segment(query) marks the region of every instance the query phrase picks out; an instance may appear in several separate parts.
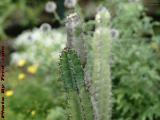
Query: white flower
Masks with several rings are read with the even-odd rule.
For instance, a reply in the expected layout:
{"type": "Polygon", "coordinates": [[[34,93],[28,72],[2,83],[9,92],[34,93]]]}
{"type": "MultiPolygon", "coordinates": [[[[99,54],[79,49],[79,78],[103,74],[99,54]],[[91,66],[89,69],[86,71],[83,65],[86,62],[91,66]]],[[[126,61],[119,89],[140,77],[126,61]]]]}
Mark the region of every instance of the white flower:
{"type": "Polygon", "coordinates": [[[19,48],[20,47],[27,47],[33,45],[35,42],[36,41],[41,37],[41,33],[36,30],[38,29],[35,29],[31,31],[26,31],[22,33],[22,34],[17,37],[15,43],[14,42],[15,47],[19,48]]]}
{"type": "Polygon", "coordinates": [[[30,32],[23,32],[23,34],[17,37],[17,39],[15,43],[16,46],[20,46],[29,45],[32,41],[32,35],[31,37],[30,32]]]}
{"type": "Polygon", "coordinates": [[[77,0],[65,0],[64,5],[66,8],[74,8],[76,6],[77,2],[77,0]]]}
{"type": "Polygon", "coordinates": [[[62,30],[57,30],[51,29],[50,25],[49,24],[43,24],[40,29],[37,29],[37,28],[30,31],[27,31],[18,36],[14,43],[16,48],[22,48],[23,51],[12,53],[11,58],[11,64],[13,63],[17,63],[20,59],[24,59],[29,62],[35,64],[33,63],[37,63],[41,65],[46,65],[46,61],[46,59],[48,63],[47,64],[51,64],[53,63],[53,59],[56,61],[58,61],[60,51],[62,51],[62,50],[65,46],[66,39],[67,37],[62,30]],[[32,39],[31,41],[27,39],[29,38],[27,37],[32,37],[28,39],[32,39]],[[48,32],[44,32],[46,31],[46,28],[48,32]],[[47,26],[49,25],[49,27],[47,26]]]}
{"type": "Polygon", "coordinates": [[[52,29],[50,24],[46,23],[44,23],[40,26],[40,30],[43,32],[47,32],[51,30],[52,29]]]}
{"type": "Polygon", "coordinates": [[[46,3],[45,8],[46,12],[51,13],[55,12],[55,11],[57,7],[56,3],[52,1],[50,1],[46,3]]]}
{"type": "Polygon", "coordinates": [[[37,31],[39,29],[34,29],[34,30],[30,32],[30,36],[32,37],[32,41],[34,42],[38,40],[41,36],[41,33],[37,31]]]}

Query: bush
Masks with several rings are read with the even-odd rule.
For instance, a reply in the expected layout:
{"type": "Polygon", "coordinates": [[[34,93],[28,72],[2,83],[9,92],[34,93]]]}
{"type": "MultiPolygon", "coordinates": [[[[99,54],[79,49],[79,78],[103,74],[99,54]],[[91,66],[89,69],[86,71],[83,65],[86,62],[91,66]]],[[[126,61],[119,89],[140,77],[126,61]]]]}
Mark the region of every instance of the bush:
{"type": "Polygon", "coordinates": [[[151,120],[155,119],[156,120],[160,119],[160,113],[159,109],[160,105],[160,94],[157,92],[159,88],[160,72],[159,74],[160,68],[159,56],[152,45],[152,43],[156,41],[154,38],[155,36],[154,32],[152,28],[154,23],[151,23],[151,19],[145,15],[144,10],[142,4],[135,2],[129,3],[125,2],[127,3],[122,3],[117,5],[117,12],[113,22],[113,26],[119,30],[120,34],[118,40],[113,42],[113,59],[112,70],[113,82],[114,102],[113,119],[120,120],[134,120],[132,119],[141,120],[151,120]],[[150,35],[149,37],[146,35],[150,35]]]}

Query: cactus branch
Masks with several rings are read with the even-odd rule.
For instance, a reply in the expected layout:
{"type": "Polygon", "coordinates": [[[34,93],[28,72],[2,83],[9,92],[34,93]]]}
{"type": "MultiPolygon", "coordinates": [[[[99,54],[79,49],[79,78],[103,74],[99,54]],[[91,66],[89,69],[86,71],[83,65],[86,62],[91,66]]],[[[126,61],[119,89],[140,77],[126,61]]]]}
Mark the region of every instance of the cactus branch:
{"type": "Polygon", "coordinates": [[[64,82],[65,89],[66,89],[68,105],[67,110],[69,115],[68,116],[69,120],[93,120],[92,109],[90,98],[89,94],[85,87],[84,78],[84,74],[80,60],[78,56],[75,51],[67,48],[62,53],[60,60],[60,64],[61,78],[64,82]]]}
{"type": "Polygon", "coordinates": [[[86,49],[85,44],[84,35],[82,31],[82,21],[78,15],[77,13],[74,13],[68,16],[66,21],[67,35],[67,45],[65,45],[69,48],[71,48],[75,50],[80,58],[82,65],[84,66],[86,62],[86,49]]]}

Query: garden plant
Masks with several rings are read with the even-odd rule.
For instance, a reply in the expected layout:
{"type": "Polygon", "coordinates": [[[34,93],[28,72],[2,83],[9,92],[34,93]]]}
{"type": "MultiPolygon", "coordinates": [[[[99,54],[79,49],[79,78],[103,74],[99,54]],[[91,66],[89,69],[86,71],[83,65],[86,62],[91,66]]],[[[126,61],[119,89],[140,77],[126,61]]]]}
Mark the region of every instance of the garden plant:
{"type": "Polygon", "coordinates": [[[150,0],[51,0],[43,0],[39,1],[25,0],[0,0],[0,44],[5,44],[6,57],[5,74],[5,119],[8,120],[160,120],[160,95],[159,91],[160,71],[160,23],[159,10],[158,8],[159,4],[158,0],[148,1],[150,0]]]}

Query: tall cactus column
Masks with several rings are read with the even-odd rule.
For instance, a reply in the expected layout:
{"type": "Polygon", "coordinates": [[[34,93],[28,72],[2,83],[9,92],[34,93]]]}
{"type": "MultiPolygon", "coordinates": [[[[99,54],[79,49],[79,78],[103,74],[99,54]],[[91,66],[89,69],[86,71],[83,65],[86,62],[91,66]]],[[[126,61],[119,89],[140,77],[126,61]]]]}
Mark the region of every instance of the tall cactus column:
{"type": "MultiPolygon", "coordinates": [[[[111,81],[110,64],[111,46],[111,40],[109,24],[110,19],[110,15],[106,8],[101,8],[103,9],[99,10],[96,16],[96,28],[95,33],[93,38],[91,55],[92,57],[92,61],[91,80],[92,84],[91,85],[91,91],[93,100],[92,100],[94,107],[95,116],[95,120],[110,120],[111,118],[112,99],[111,94],[111,81]]],[[[86,63],[89,64],[91,63],[86,63]]]]}
{"type": "Polygon", "coordinates": [[[92,106],[89,93],[86,88],[85,86],[84,77],[84,73],[82,65],[84,62],[84,54],[83,49],[84,51],[84,46],[83,39],[80,39],[81,34],[82,35],[79,30],[79,27],[80,23],[79,18],[76,14],[72,14],[72,15],[68,17],[66,22],[68,38],[67,39],[67,43],[66,47],[62,52],[60,59],[60,66],[61,80],[65,81],[64,82],[64,86],[66,90],[67,96],[67,109],[66,107],[67,115],[67,120],[93,120],[93,115],[92,106]]]}

